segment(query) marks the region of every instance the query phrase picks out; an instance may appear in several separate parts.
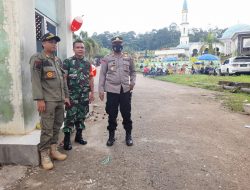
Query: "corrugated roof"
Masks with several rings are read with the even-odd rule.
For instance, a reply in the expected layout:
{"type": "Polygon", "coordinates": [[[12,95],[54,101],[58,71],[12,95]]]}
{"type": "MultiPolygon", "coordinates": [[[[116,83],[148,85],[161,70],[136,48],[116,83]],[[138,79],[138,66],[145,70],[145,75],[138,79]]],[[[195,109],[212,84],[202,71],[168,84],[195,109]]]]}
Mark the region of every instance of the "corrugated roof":
{"type": "Polygon", "coordinates": [[[231,39],[234,35],[236,33],[250,31],[250,25],[244,24],[238,24],[233,26],[228,28],[223,34],[221,38],[222,39],[231,39]]]}

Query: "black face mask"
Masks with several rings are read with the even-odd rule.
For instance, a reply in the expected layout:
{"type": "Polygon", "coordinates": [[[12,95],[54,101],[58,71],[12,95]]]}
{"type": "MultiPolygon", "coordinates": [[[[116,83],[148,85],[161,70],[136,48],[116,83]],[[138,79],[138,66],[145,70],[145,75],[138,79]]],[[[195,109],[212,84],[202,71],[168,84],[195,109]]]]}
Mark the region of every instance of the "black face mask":
{"type": "Polygon", "coordinates": [[[112,48],[114,52],[119,53],[122,51],[123,47],[121,44],[116,44],[112,45],[112,48]]]}

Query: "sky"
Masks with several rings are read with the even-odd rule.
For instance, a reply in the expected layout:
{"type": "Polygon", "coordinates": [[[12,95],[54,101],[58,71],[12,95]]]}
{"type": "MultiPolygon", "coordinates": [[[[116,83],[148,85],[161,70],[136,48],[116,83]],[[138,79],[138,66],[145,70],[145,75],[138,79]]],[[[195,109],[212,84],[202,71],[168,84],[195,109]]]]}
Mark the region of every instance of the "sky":
{"type": "MultiPolygon", "coordinates": [[[[114,32],[124,32],[135,31],[137,34],[149,32],[155,29],[157,30],[168,26],[175,21],[178,25],[181,23],[183,2],[185,0],[71,0],[72,4],[72,17],[83,15],[83,24],[80,30],[87,31],[90,36],[95,32],[99,34],[105,31],[114,32]]],[[[193,27],[205,29],[213,28],[217,26],[219,28],[226,28],[238,24],[250,24],[250,0],[187,0],[188,10],[188,19],[191,28],[193,27]]]]}

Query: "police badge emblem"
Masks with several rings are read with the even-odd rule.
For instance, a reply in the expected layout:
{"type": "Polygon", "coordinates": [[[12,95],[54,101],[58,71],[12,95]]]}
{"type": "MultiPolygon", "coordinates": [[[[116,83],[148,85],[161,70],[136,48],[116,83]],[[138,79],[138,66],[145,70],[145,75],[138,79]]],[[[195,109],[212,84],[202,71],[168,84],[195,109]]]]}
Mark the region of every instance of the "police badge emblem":
{"type": "Polygon", "coordinates": [[[47,76],[48,78],[52,78],[53,76],[53,72],[49,72],[51,71],[47,72],[47,76]]]}

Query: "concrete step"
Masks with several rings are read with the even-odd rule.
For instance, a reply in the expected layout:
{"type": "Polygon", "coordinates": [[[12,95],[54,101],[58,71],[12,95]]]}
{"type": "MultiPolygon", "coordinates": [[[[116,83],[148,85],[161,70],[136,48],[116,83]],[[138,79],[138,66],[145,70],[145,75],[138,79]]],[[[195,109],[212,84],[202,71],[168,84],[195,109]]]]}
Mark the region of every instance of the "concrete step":
{"type": "Polygon", "coordinates": [[[38,166],[39,164],[38,143],[39,145],[40,139],[40,130],[36,130],[26,135],[10,135],[0,136],[0,163],[3,164],[10,164],[23,165],[38,166]]]}

